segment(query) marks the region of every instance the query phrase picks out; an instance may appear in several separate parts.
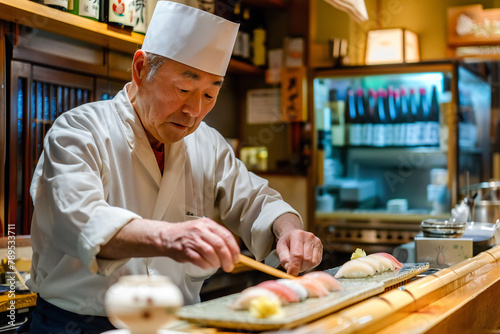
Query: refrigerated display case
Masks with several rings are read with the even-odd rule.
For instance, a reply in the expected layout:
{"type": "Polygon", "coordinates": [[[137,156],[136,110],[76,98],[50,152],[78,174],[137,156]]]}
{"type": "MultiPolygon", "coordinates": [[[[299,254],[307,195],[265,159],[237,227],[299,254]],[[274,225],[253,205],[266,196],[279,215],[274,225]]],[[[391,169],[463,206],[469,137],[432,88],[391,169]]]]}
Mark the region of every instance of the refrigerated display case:
{"type": "Polygon", "coordinates": [[[313,80],[315,139],[314,175],[311,189],[314,199],[314,229],[329,248],[351,251],[355,245],[384,250],[411,241],[420,230],[420,221],[430,217],[450,217],[450,210],[460,201],[460,190],[468,183],[473,184],[490,178],[489,124],[491,109],[491,90],[480,65],[452,61],[440,62],[358,67],[339,69],[316,69],[313,80]]]}

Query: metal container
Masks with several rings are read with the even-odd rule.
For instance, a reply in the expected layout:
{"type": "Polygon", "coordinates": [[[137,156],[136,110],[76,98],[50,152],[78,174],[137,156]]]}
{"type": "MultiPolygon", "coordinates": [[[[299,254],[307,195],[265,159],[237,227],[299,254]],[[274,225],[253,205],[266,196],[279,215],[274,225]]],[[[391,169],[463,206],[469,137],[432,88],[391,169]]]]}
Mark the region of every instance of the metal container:
{"type": "Polygon", "coordinates": [[[473,241],[473,254],[476,255],[481,252],[486,250],[495,244],[496,244],[496,240],[495,235],[497,233],[500,223],[498,222],[493,224],[486,222],[468,222],[464,231],[462,238],[471,238],[473,241]]]}
{"type": "Polygon", "coordinates": [[[493,182],[484,182],[472,185],[470,187],[461,189],[462,193],[466,194],[466,201],[469,205],[471,210],[471,221],[495,223],[500,218],[500,182],[495,181],[493,182]]]}
{"type": "Polygon", "coordinates": [[[469,187],[469,191],[473,192],[474,194],[472,197],[476,200],[480,201],[484,200],[489,201],[500,201],[500,181],[494,181],[490,182],[484,182],[472,185],[469,187]]]}
{"type": "Polygon", "coordinates": [[[480,201],[474,201],[472,208],[471,214],[474,221],[487,222],[493,223],[500,219],[500,201],[493,201],[484,200],[480,201]]]}

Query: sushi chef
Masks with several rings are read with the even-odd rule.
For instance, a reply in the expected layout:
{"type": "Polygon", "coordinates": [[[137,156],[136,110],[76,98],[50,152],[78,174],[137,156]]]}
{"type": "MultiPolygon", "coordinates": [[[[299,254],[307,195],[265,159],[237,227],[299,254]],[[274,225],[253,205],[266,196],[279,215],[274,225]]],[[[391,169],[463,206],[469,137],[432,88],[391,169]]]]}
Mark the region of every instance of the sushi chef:
{"type": "Polygon", "coordinates": [[[181,289],[185,304],[198,303],[202,282],[219,268],[229,273],[234,267],[240,250],[233,234],[238,235],[258,260],[264,260],[274,248],[282,265],[293,276],[310,269],[321,263],[322,245],[318,238],[303,229],[299,214],[274,190],[268,187],[267,181],[247,171],[221,135],[202,121],[214,106],[223,82],[238,28],[237,24],[194,8],[167,1],[159,1],[141,49],[135,53],[132,64],[132,80],[111,100],[87,104],[66,112],[56,120],[44,141],[44,150],[34,174],[31,190],[34,206],[31,235],[33,251],[31,276],[26,285],[39,296],[29,325],[24,326],[21,332],[31,325],[30,333],[99,333],[113,328],[106,317],[103,301],[107,289],[123,275],[166,275],[181,289]]]}

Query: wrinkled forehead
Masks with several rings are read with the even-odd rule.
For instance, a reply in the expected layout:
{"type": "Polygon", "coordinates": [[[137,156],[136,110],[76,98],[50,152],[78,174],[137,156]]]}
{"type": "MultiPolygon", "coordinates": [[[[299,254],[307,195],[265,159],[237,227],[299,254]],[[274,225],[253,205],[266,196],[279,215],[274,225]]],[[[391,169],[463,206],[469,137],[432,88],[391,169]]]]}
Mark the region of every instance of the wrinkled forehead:
{"type": "Polygon", "coordinates": [[[223,76],[213,74],[184,64],[168,58],[166,58],[163,64],[159,70],[163,75],[172,75],[178,78],[182,78],[195,81],[196,82],[205,82],[217,87],[221,87],[224,80],[223,76]]]}

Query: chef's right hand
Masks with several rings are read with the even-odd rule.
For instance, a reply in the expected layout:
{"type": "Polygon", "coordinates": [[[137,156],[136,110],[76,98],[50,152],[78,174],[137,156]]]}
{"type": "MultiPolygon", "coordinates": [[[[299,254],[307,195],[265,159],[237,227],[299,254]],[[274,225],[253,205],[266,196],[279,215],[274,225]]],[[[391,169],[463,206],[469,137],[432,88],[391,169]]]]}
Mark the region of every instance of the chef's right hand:
{"type": "Polygon", "coordinates": [[[227,229],[209,218],[201,218],[178,223],[168,223],[160,230],[160,239],[162,243],[161,247],[165,249],[166,255],[179,262],[190,262],[204,269],[221,267],[225,272],[231,272],[238,261],[240,250],[238,245],[232,233],[227,229]]]}

